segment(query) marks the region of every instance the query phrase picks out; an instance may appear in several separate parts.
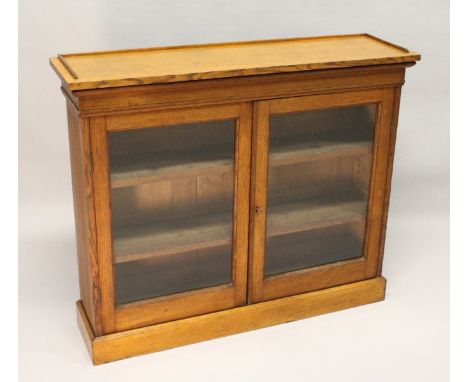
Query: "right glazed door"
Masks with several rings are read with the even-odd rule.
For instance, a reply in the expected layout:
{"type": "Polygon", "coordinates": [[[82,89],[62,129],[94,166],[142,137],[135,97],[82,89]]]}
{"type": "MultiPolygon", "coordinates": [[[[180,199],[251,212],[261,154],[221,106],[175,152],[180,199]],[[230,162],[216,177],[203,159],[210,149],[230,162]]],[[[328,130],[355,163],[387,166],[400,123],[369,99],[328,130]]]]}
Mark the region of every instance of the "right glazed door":
{"type": "Polygon", "coordinates": [[[316,290],[375,277],[378,271],[382,227],[385,213],[385,197],[391,147],[391,122],[395,90],[390,88],[299,97],[257,102],[254,107],[254,126],[251,209],[249,291],[249,302],[258,302],[316,290]]]}

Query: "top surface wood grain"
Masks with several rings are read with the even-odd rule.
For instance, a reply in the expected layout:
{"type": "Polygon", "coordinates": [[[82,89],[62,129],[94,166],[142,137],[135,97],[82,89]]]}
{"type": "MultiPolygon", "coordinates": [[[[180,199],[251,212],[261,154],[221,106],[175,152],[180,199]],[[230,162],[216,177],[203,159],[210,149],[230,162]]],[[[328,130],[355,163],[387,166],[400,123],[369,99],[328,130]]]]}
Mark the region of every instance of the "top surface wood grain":
{"type": "Polygon", "coordinates": [[[419,60],[421,55],[366,34],[287,39],[168,47],[58,55],[50,60],[52,66],[69,90],[80,90],[196,80],[311,70],[412,62],[419,60]]]}

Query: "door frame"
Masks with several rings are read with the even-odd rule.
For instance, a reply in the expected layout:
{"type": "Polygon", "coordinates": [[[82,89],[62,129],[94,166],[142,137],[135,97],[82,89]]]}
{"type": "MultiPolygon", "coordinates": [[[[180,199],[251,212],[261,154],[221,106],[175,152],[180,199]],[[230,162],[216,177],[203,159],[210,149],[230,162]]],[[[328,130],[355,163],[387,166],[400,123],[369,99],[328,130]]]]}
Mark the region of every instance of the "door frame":
{"type": "Polygon", "coordinates": [[[253,119],[253,132],[250,209],[249,283],[248,296],[249,304],[317,290],[376,277],[379,271],[380,253],[384,248],[380,245],[383,236],[382,231],[385,221],[387,207],[386,194],[388,179],[388,167],[392,165],[390,155],[392,151],[392,120],[396,88],[390,87],[366,90],[350,91],[260,101],[254,102],[253,119]],[[366,228],[364,242],[364,256],[358,259],[351,260],[264,277],[267,201],[269,145],[269,123],[271,115],[358,105],[377,104],[371,174],[369,190],[366,228]]]}
{"type": "Polygon", "coordinates": [[[93,169],[92,173],[96,223],[98,261],[97,265],[100,295],[100,316],[103,334],[126,330],[231,308],[243,305],[247,303],[248,232],[252,115],[252,102],[221,105],[116,114],[89,118],[93,169]],[[109,159],[109,149],[108,134],[113,131],[132,130],[148,127],[158,127],[189,123],[203,122],[237,118],[235,147],[232,261],[232,283],[124,304],[115,306],[115,286],[112,231],[112,217],[109,159]]]}

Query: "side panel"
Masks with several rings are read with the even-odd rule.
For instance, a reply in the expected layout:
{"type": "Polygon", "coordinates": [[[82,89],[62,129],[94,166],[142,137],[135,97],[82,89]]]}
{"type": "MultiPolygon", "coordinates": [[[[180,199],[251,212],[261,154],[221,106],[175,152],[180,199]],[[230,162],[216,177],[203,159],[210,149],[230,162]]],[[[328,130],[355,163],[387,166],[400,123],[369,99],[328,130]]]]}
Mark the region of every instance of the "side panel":
{"type": "Polygon", "coordinates": [[[388,163],[385,190],[385,201],[381,235],[379,252],[379,256],[377,268],[377,275],[381,276],[382,270],[384,253],[387,225],[389,206],[391,189],[391,185],[396,141],[398,120],[401,92],[401,87],[396,87],[394,95],[392,116],[391,119],[388,155],[388,163]]]}
{"type": "Polygon", "coordinates": [[[96,335],[102,334],[100,315],[100,293],[98,279],[98,273],[95,228],[94,199],[92,173],[92,162],[90,133],[88,119],[80,119],[78,112],[72,103],[67,99],[67,108],[69,139],[75,218],[75,223],[79,272],[80,294],[84,309],[93,330],[96,335]]]}
{"type": "Polygon", "coordinates": [[[108,146],[108,140],[106,128],[106,117],[96,117],[90,119],[91,144],[93,159],[93,169],[94,197],[96,217],[96,227],[97,241],[96,246],[98,254],[99,283],[101,290],[101,311],[102,329],[105,334],[113,332],[115,327],[114,280],[114,275],[112,251],[111,216],[109,173],[108,146]]]}

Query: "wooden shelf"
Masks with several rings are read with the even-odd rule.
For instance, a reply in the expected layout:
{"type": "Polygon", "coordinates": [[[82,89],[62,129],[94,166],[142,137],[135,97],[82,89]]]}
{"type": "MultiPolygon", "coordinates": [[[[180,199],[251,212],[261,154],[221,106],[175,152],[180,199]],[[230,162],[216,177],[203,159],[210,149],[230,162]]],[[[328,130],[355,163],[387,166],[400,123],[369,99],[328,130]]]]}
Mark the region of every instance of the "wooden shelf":
{"type": "MultiPolygon", "coordinates": [[[[111,174],[111,188],[118,188],[195,175],[206,175],[233,172],[234,157],[226,154],[233,151],[230,147],[206,148],[201,151],[190,151],[159,157],[146,155],[142,156],[133,156],[113,160],[111,174]]],[[[372,142],[369,137],[358,131],[349,131],[336,130],[313,135],[299,135],[272,139],[271,145],[270,166],[280,166],[317,160],[329,159],[337,156],[358,155],[372,152],[372,142]]]]}
{"type": "Polygon", "coordinates": [[[363,132],[355,130],[333,130],[314,134],[309,134],[286,137],[280,137],[272,138],[270,144],[270,166],[279,166],[333,158],[339,156],[345,156],[365,154],[372,152],[372,141],[370,137],[363,132]]]}
{"type": "MultiPolygon", "coordinates": [[[[114,230],[114,248],[115,262],[119,263],[184,253],[230,245],[232,237],[232,229],[231,216],[227,214],[206,216],[193,219],[176,221],[126,227],[114,230]]],[[[336,195],[270,206],[268,213],[268,222],[267,233],[269,237],[347,223],[364,219],[366,211],[366,202],[356,198],[350,199],[350,195],[336,195]]]]}
{"type": "Polygon", "coordinates": [[[197,151],[190,151],[175,153],[171,155],[159,156],[153,155],[127,156],[124,158],[118,158],[111,162],[111,184],[112,188],[118,188],[153,182],[190,176],[194,174],[201,175],[219,174],[233,172],[234,157],[227,154],[233,152],[233,148],[224,147],[222,148],[210,148],[197,151]]]}
{"type": "Polygon", "coordinates": [[[218,247],[230,244],[232,237],[231,233],[232,229],[231,216],[227,214],[220,214],[200,217],[195,219],[178,220],[171,222],[165,221],[161,223],[138,225],[115,229],[114,232],[114,254],[116,263],[138,260],[155,257],[177,254],[218,247]]]}

